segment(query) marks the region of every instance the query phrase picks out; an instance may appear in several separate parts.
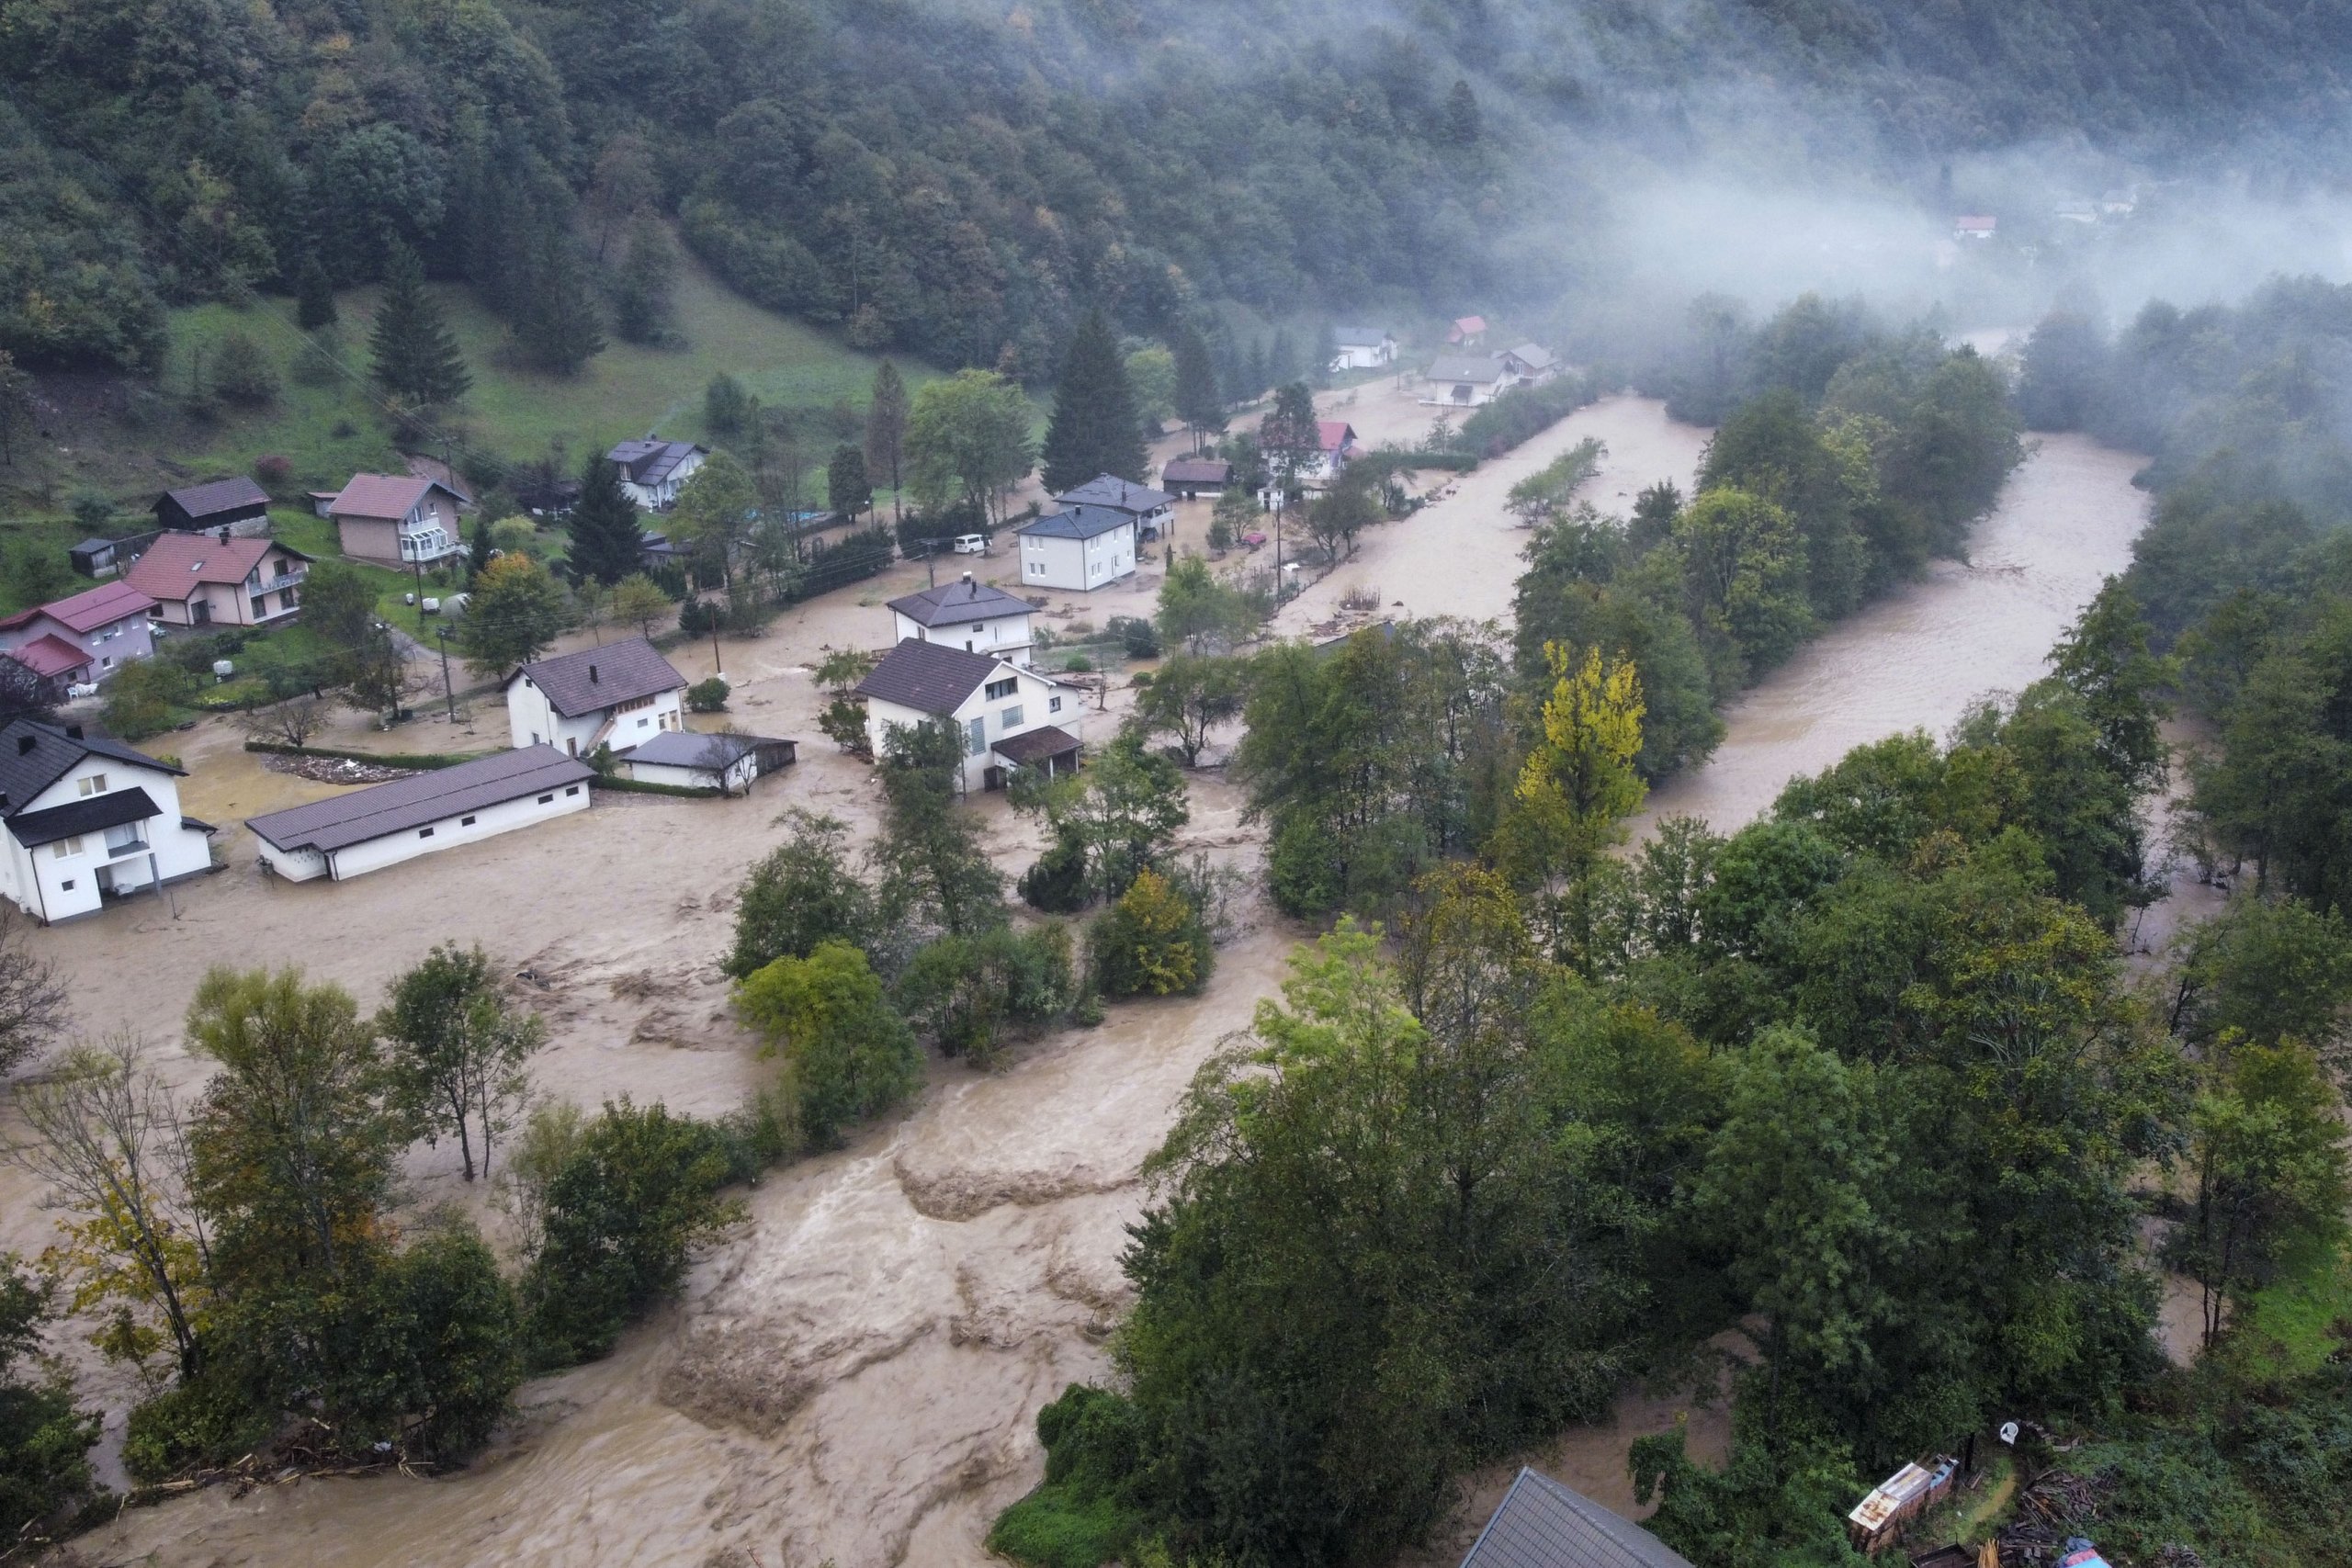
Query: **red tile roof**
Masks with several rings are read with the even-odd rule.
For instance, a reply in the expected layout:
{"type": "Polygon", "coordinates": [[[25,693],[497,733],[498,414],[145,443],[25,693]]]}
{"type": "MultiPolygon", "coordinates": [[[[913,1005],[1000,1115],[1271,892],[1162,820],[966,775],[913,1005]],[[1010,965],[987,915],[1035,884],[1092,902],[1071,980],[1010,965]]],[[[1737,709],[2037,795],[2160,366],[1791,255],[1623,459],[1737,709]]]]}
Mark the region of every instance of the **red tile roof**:
{"type": "Polygon", "coordinates": [[[122,581],[140,592],[160,601],[185,602],[196,584],[241,584],[266,555],[274,551],[302,560],[311,559],[307,555],[266,537],[232,538],[223,543],[212,535],[168,533],[160,536],[146,552],[124,572],[122,581]]]}
{"type": "Polygon", "coordinates": [[[441,488],[456,501],[457,495],[436,480],[408,475],[361,474],[355,474],[330,506],[330,516],[396,520],[405,517],[430,488],[441,488]]]}
{"type": "Polygon", "coordinates": [[[1351,424],[1344,421],[1317,421],[1319,445],[1326,453],[1341,451],[1356,438],[1351,424]]]}
{"type": "Polygon", "coordinates": [[[125,582],[119,581],[99,585],[72,596],[17,613],[0,621],[0,630],[12,629],[44,615],[76,632],[86,632],[152,610],[155,601],[125,582]]]}
{"type": "Polygon", "coordinates": [[[93,656],[53,634],[47,634],[12,650],[8,655],[42,678],[54,678],[92,663],[93,656]]]}

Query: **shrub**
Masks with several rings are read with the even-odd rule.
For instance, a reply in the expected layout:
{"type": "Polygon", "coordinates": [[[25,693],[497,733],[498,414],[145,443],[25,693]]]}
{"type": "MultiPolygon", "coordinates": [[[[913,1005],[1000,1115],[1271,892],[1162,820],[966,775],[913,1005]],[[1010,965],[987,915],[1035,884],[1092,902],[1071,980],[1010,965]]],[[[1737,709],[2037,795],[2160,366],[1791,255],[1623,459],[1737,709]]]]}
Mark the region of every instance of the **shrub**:
{"type": "Polygon", "coordinates": [[[741,889],[736,916],[734,946],[721,966],[732,977],[743,980],[780,957],[807,957],[827,941],[865,947],[876,933],[876,917],[872,893],[851,869],[844,848],[845,826],[836,818],[796,809],[787,816],[792,836],[755,864],[741,889]]]}
{"type": "Polygon", "coordinates": [[[1089,968],[1102,994],[1113,998],[1143,995],[1196,994],[1206,982],[1214,964],[1213,942],[1198,910],[1170,880],[1155,871],[1144,870],[1117,903],[1096,919],[1089,931],[1089,968]]]}
{"type": "Polygon", "coordinates": [[[1059,837],[1019,879],[1018,890],[1023,899],[1034,908],[1048,913],[1072,914],[1084,908],[1088,900],[1088,853],[1084,842],[1072,834],[1059,837]]]}
{"type": "Polygon", "coordinates": [[[274,498],[285,498],[290,491],[293,479],[293,466],[290,458],[282,455],[266,455],[255,460],[253,471],[254,479],[274,498]]]}
{"type": "Polygon", "coordinates": [[[836,1144],[845,1125],[890,1107],[916,1089],[922,1074],[922,1053],[911,1032],[889,1005],[864,952],[842,942],[820,942],[806,958],[780,957],[738,984],[735,999],[745,1021],[786,1060],[787,1087],[800,1131],[816,1145],[836,1144]]]}
{"type": "Polygon", "coordinates": [[[690,685],[685,695],[686,704],[691,712],[710,713],[725,710],[730,688],[722,677],[715,675],[690,685]]]}
{"type": "Polygon", "coordinates": [[[896,985],[896,1002],[915,1029],[935,1040],[944,1053],[986,1062],[1007,1038],[1032,1037],[1059,1020],[1069,1009],[1075,989],[1069,932],[1057,923],[1017,933],[1005,926],[971,935],[941,937],[917,953],[896,985]]]}
{"type": "Polygon", "coordinates": [[[277,397],[279,386],[277,372],[259,344],[242,332],[231,332],[218,344],[213,367],[213,385],[221,397],[232,402],[249,407],[267,404],[277,397]]]}
{"type": "Polygon", "coordinates": [[[129,1415],[123,1450],[124,1466],[134,1481],[147,1485],[160,1483],[193,1466],[231,1461],[266,1439],[276,1421],[270,1414],[251,1405],[223,1375],[202,1375],[133,1407],[129,1415]]]}
{"type": "Polygon", "coordinates": [[[178,723],[179,710],[192,702],[198,690],[197,680],[180,666],[162,659],[146,659],[129,663],[107,682],[102,714],[108,729],[125,741],[136,741],[159,733],[178,723]]]}
{"type": "Polygon", "coordinates": [[[818,722],[820,731],[847,753],[870,754],[871,739],[867,725],[867,711],[863,699],[846,694],[837,694],[831,699],[820,714],[818,722]]]}
{"type": "Polygon", "coordinates": [[[1145,1520],[1129,1498],[1140,1448],[1137,1413],[1127,1400],[1101,1389],[1072,1383],[1059,1398],[1041,1408],[1035,1424],[1047,1455],[1045,1479],[1037,1488],[999,1515],[985,1543],[990,1551],[1041,1568],[1088,1568],[1115,1559],[1128,1559],[1145,1520]]]}
{"type": "Polygon", "coordinates": [[[1157,629],[1150,620],[1139,617],[1113,616],[1106,626],[1109,635],[1122,643],[1125,653],[1131,659],[1151,659],[1159,657],[1161,648],[1157,629]]]}

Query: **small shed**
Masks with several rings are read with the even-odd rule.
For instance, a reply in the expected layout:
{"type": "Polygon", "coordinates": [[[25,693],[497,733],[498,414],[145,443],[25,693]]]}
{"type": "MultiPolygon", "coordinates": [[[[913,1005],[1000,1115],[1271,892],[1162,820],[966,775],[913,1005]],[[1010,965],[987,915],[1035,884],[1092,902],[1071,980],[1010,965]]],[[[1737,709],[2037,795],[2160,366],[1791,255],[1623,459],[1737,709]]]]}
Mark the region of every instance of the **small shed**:
{"type": "Polygon", "coordinates": [[[1958,1461],[1948,1456],[1938,1456],[1930,1461],[1907,1464],[1876,1487],[1849,1513],[1849,1533],[1857,1550],[1872,1555],[1895,1540],[1905,1527],[1951,1493],[1958,1470],[1958,1461]]]}
{"type": "Polygon", "coordinates": [[[797,741],[740,734],[665,731],[619,755],[619,761],[632,781],[713,790],[730,795],[747,791],[757,779],[797,761],[797,741]]]}
{"type": "Polygon", "coordinates": [[[268,532],[269,495],[251,478],[238,476],[164,492],[152,507],[161,528],[183,532],[228,530],[232,536],[250,536],[268,532]]]}
{"type": "Polygon", "coordinates": [[[72,569],[81,575],[93,578],[114,575],[120,564],[117,558],[117,542],[92,537],[83,540],[69,548],[68,555],[72,569]]]}
{"type": "Polygon", "coordinates": [[[1222,492],[1231,482],[1232,466],[1227,460],[1198,457],[1170,458],[1162,470],[1162,484],[1167,492],[1188,499],[1222,492]]]}

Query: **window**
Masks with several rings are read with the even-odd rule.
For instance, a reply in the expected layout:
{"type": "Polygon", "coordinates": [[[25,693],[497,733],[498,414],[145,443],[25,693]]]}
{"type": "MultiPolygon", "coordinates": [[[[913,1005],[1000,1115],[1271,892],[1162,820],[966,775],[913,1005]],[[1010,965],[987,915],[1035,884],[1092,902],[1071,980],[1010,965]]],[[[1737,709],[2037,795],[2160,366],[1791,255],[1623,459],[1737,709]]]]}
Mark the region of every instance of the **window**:
{"type": "Polygon", "coordinates": [[[77,855],[82,852],[83,842],[80,836],[75,835],[56,841],[52,848],[52,858],[62,860],[77,855]]]}
{"type": "Polygon", "coordinates": [[[102,657],[101,668],[111,669],[114,663],[114,657],[109,655],[102,657]]]}
{"type": "Polygon", "coordinates": [[[74,889],[76,886],[76,879],[66,879],[60,883],[61,890],[69,892],[74,889]]]}
{"type": "Polygon", "coordinates": [[[967,728],[967,755],[978,756],[986,750],[985,730],[985,720],[981,717],[976,717],[969,721],[967,728]]]}
{"type": "Polygon", "coordinates": [[[1048,712],[1057,714],[1061,711],[1063,700],[1059,695],[1049,696],[1048,703],[1048,712]]]}
{"type": "Polygon", "coordinates": [[[1018,689],[1018,678],[1008,678],[989,682],[984,690],[987,700],[994,701],[1014,695],[1018,689]]]}
{"type": "Polygon", "coordinates": [[[266,595],[255,594],[251,596],[249,601],[252,615],[257,620],[264,618],[267,615],[266,595]]]}
{"type": "Polygon", "coordinates": [[[469,827],[476,824],[477,819],[475,816],[469,815],[461,818],[461,827],[469,827]]]}
{"type": "Polygon", "coordinates": [[[555,798],[554,794],[550,793],[537,796],[537,804],[548,804],[553,802],[555,798]]]}
{"type": "Polygon", "coordinates": [[[109,856],[145,847],[140,836],[140,825],[135,823],[122,825],[107,829],[105,836],[106,848],[109,856]]]}
{"type": "Polygon", "coordinates": [[[426,827],[418,830],[418,838],[423,839],[428,839],[435,836],[435,828],[426,827]]]}
{"type": "Polygon", "coordinates": [[[580,785],[574,784],[566,788],[565,793],[567,796],[576,796],[579,793],[580,785]]]}
{"type": "Polygon", "coordinates": [[[1000,717],[1000,732],[1009,732],[1018,728],[1023,723],[1024,710],[1020,705],[1002,709],[1000,717]]]}
{"type": "Polygon", "coordinates": [[[85,797],[105,793],[107,788],[107,774],[98,773],[85,777],[77,782],[78,794],[85,797]]]}

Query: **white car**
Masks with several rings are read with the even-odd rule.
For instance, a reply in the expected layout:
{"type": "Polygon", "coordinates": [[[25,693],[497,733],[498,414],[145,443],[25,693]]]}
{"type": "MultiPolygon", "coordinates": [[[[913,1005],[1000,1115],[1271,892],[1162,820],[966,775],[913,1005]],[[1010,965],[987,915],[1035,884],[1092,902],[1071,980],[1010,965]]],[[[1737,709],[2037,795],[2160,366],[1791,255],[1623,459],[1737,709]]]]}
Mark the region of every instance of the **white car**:
{"type": "Polygon", "coordinates": [[[983,556],[987,553],[988,540],[984,534],[968,534],[955,537],[953,544],[954,553],[960,555],[973,555],[983,556]]]}

